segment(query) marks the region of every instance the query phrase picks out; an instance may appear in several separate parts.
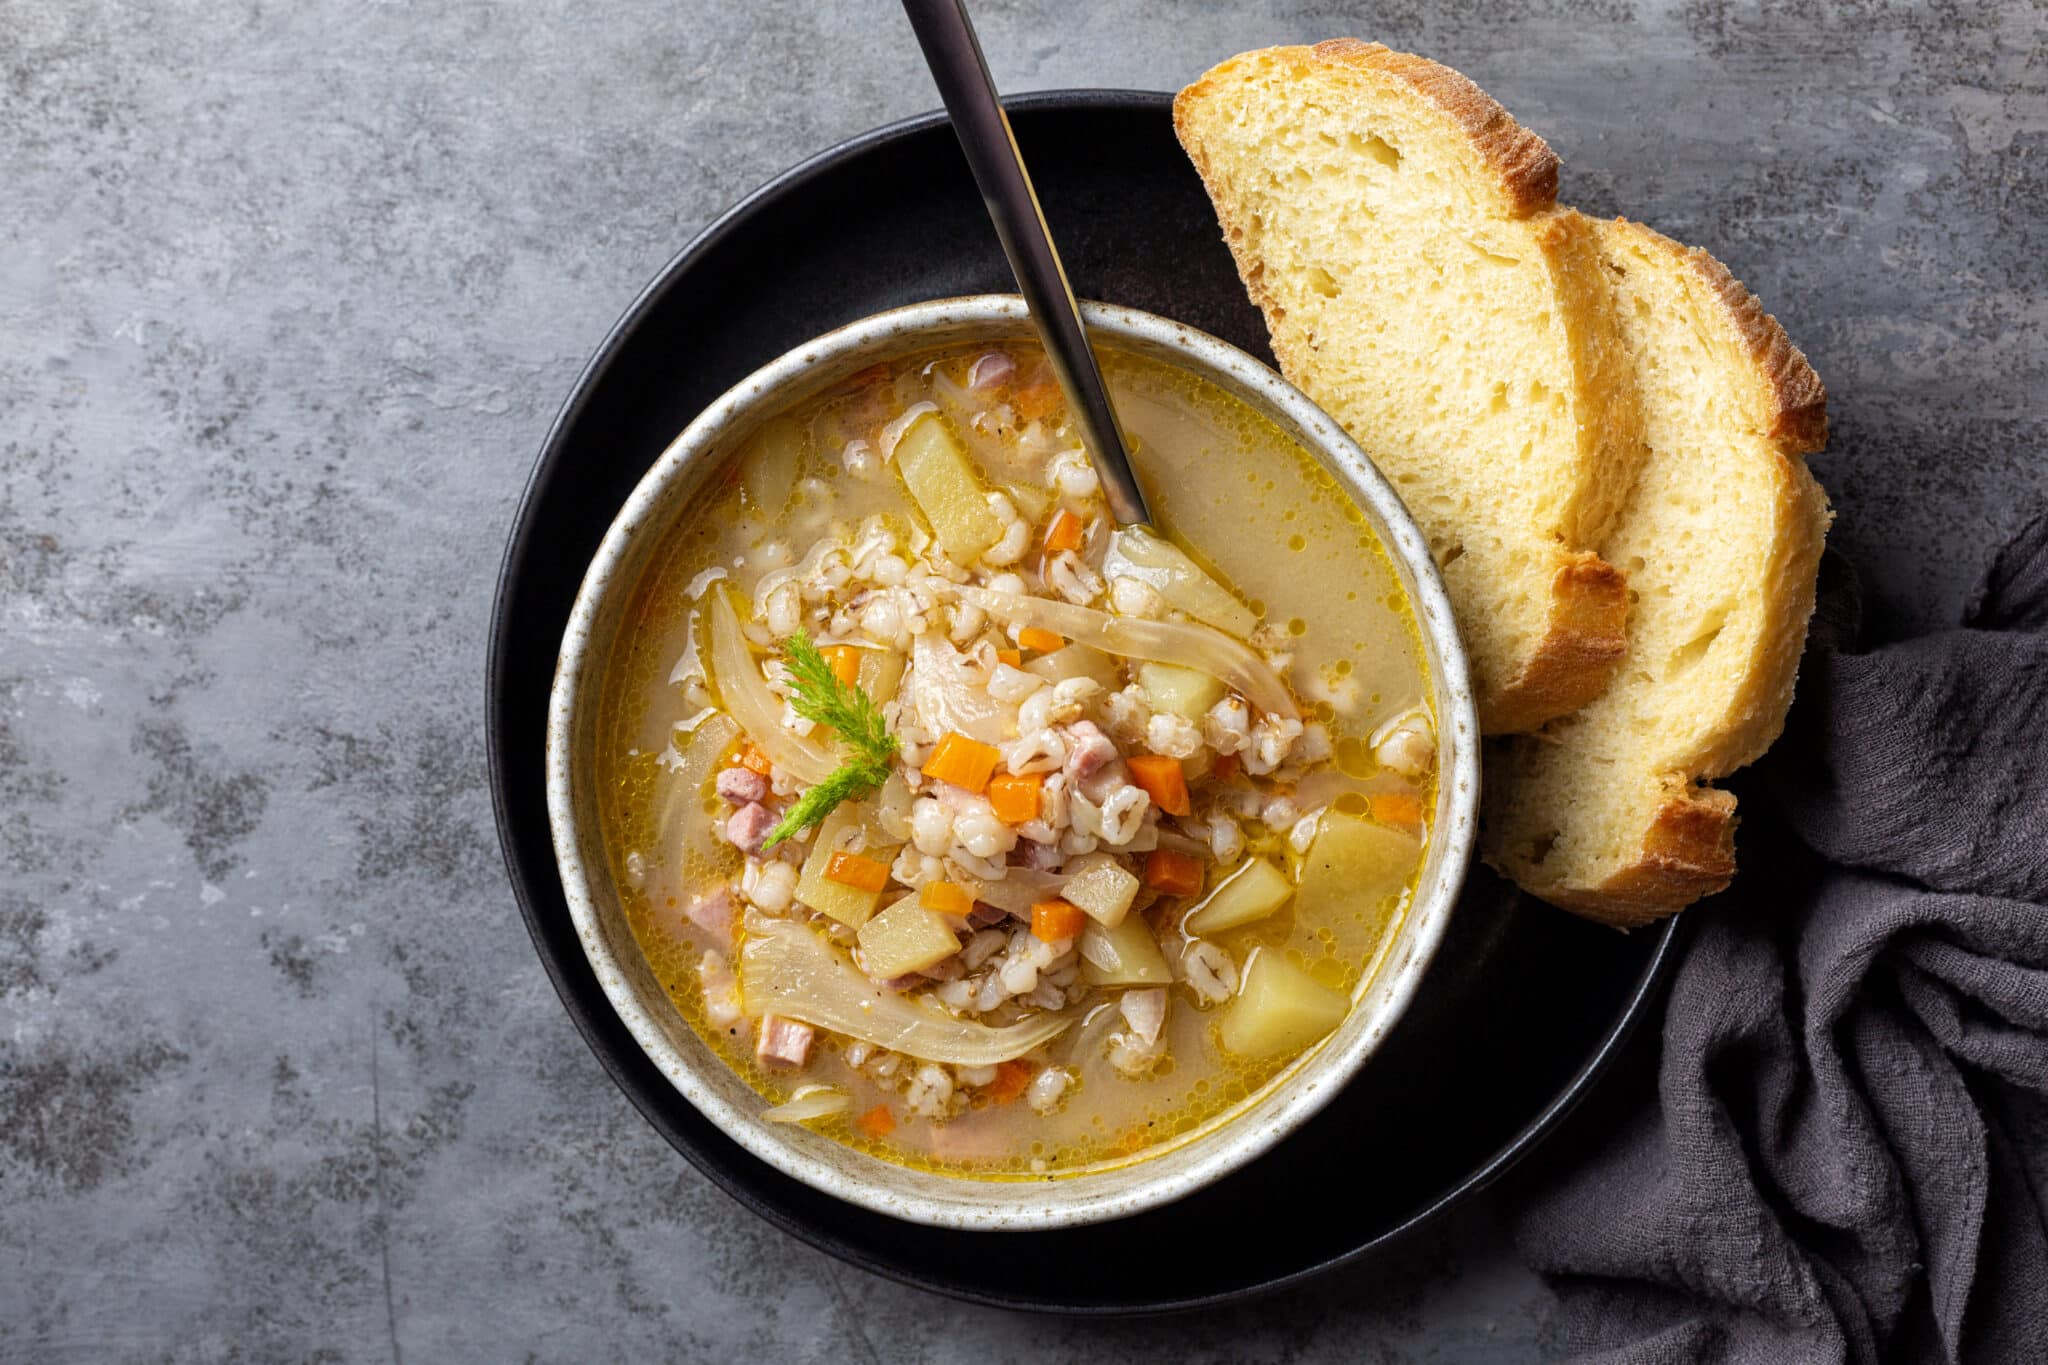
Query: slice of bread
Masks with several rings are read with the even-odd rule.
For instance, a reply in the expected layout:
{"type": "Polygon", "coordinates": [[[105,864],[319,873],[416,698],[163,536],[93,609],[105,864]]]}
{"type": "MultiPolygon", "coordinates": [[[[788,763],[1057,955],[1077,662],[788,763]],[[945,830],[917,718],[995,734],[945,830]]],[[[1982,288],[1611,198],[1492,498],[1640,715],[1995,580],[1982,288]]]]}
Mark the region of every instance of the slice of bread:
{"type": "Polygon", "coordinates": [[[1548,147],[1462,75],[1423,59],[1350,39],[1247,53],[1215,67],[1176,98],[1176,131],[1208,188],[1249,293],[1263,311],[1283,373],[1344,425],[1404,498],[1436,553],[1471,657],[1483,730],[1526,732],[1599,696],[1626,650],[1624,577],[1593,551],[1614,527],[1642,452],[1640,417],[1591,223],[1554,205],[1558,162],[1548,147]]]}
{"type": "Polygon", "coordinates": [[[1487,860],[1537,897],[1620,927],[1643,924],[1724,887],[1734,874],[1734,797],[1702,784],[1758,758],[1782,729],[1813,604],[1819,557],[1832,513],[1801,457],[1826,442],[1825,394],[1819,379],[1773,318],[1717,260],[1631,222],[1594,224],[1602,265],[1613,281],[1625,340],[1639,382],[1648,452],[1616,531],[1601,548],[1628,576],[1630,607],[1628,658],[1607,693],[1541,735],[1493,742],[1487,757],[1484,850],[1487,860]]]}

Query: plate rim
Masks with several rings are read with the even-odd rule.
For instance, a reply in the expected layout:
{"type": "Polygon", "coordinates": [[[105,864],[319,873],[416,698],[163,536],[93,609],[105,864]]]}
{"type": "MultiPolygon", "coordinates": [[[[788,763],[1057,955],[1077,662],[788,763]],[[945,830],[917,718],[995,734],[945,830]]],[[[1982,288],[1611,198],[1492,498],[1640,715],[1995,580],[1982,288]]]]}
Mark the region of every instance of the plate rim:
{"type": "MultiPolygon", "coordinates": [[[[547,941],[536,896],[521,868],[512,810],[513,756],[504,743],[514,591],[534,550],[535,514],[564,462],[565,449],[594,392],[647,315],[690,269],[695,258],[721,243],[762,209],[813,178],[881,146],[940,127],[947,121],[943,110],[931,110],[879,125],[798,161],[741,197],[702,227],[654,274],[610,327],[579,371],[547,431],[520,492],[496,575],[485,652],[485,750],[494,824],[505,872],[536,955],[574,1027],[607,1076],[655,1132],[724,1194],[781,1231],[824,1253],[893,1281],[986,1307],[1084,1317],[1165,1315],[1237,1303],[1288,1289],[1364,1259],[1440,1218],[1498,1180],[1547,1138],[1582,1101],[1634,1035],[1675,961],[1685,915],[1664,920],[1634,986],[1597,1045],[1550,1100],[1482,1163],[1411,1215],[1345,1251],[1279,1276],[1198,1295],[1133,1304],[1066,1305],[930,1280],[881,1260],[830,1230],[789,1215],[671,1132],[661,1108],[599,1037],[599,1021],[547,941]]],[[[1169,112],[1174,97],[1170,92],[1090,87],[1048,90],[1004,97],[1005,110],[1022,113],[1095,109],[1169,112]]]]}

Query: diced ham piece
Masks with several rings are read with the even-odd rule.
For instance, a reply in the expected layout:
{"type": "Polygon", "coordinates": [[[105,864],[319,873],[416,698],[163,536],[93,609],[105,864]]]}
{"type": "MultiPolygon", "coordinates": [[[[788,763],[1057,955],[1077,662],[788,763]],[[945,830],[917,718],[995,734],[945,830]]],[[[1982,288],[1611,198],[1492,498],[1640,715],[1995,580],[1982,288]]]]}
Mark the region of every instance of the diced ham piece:
{"type": "Polygon", "coordinates": [[[1012,865],[1025,867],[1039,871],[1051,872],[1058,868],[1065,856],[1056,844],[1041,844],[1028,840],[1021,840],[1009,856],[1012,865]]]}
{"type": "Polygon", "coordinates": [[[1124,991],[1118,1002],[1120,1012],[1136,1036],[1149,1046],[1157,1042],[1165,1019],[1168,996],[1163,988],[1124,991]]]}
{"type": "Polygon", "coordinates": [[[994,350],[979,356],[970,367],[968,378],[969,388],[984,391],[999,387],[1008,382],[1014,377],[1016,370],[1015,361],[1006,351],[994,350]]]}
{"type": "Polygon", "coordinates": [[[764,801],[769,791],[768,779],[742,766],[730,766],[718,772],[715,782],[716,793],[722,799],[735,805],[764,801]]]}
{"type": "Polygon", "coordinates": [[[930,967],[923,969],[918,975],[926,979],[941,982],[959,980],[966,972],[960,958],[956,955],[944,959],[930,967]]]}
{"type": "Polygon", "coordinates": [[[1068,753],[1065,764],[1065,770],[1070,780],[1076,782],[1091,775],[1120,756],[1114,744],[1093,721],[1082,719],[1068,727],[1068,753]]]}
{"type": "Polygon", "coordinates": [[[693,898],[683,913],[691,923],[709,935],[722,946],[731,946],[734,908],[731,890],[722,886],[709,893],[693,898]]]}
{"type": "Polygon", "coordinates": [[[762,1018],[755,1050],[757,1062],[766,1069],[796,1069],[806,1064],[815,1034],[810,1025],[771,1014],[762,1018]]]}
{"type": "Polygon", "coordinates": [[[759,802],[751,802],[737,809],[729,818],[726,825],[726,838],[736,847],[750,856],[759,855],[769,833],[777,823],[777,817],[759,802]]]}
{"type": "Polygon", "coordinates": [[[1009,913],[1001,908],[982,902],[977,902],[973,907],[968,917],[969,924],[976,928],[985,928],[1002,923],[1010,918],[1009,913]]]}

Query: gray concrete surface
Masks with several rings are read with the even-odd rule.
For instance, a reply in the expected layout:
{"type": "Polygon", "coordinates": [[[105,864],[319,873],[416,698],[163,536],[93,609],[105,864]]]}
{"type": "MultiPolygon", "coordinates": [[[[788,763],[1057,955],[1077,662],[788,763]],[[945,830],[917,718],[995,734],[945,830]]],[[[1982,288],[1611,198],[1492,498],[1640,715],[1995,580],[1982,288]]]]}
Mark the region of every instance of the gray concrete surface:
{"type": "MultiPolygon", "coordinates": [[[[0,1358],[12,1361],[822,1359],[1512,1360],[1541,1352],[1548,1299],[1481,1208],[1384,1269],[1208,1320],[1064,1325],[955,1306],[836,1265],[760,1225],[700,1179],[627,1109],[562,1016],[511,907],[484,793],[479,684],[491,580],[517,490],[565,387],[618,310],[697,225],[781,166],[850,134],[934,103],[893,4],[564,4],[0,0],[0,1208],[0,1358]]],[[[1949,616],[1987,538],[2043,489],[2046,15],[2040,4],[1746,6],[1718,0],[1503,0],[1475,6],[981,3],[985,42],[1005,87],[1171,86],[1250,45],[1358,32],[1430,53],[1470,72],[1560,149],[1568,198],[1631,214],[1718,251],[1783,317],[1831,385],[1837,438],[1817,465],[1842,511],[1836,537],[1909,620],[1949,616]]]]}

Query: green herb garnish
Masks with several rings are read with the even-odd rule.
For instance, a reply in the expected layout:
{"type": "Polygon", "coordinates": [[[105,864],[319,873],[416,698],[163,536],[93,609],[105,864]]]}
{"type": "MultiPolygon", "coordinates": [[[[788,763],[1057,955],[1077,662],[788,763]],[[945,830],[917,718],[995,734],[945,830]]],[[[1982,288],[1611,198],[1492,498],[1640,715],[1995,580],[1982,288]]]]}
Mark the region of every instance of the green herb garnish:
{"type": "Polygon", "coordinates": [[[789,705],[798,715],[836,731],[850,756],[839,768],[802,794],[772,831],[763,846],[764,850],[818,823],[841,802],[869,794],[885,784],[900,743],[890,731],[878,705],[860,687],[842,682],[804,630],[800,629],[784,645],[790,687],[789,705]]]}

